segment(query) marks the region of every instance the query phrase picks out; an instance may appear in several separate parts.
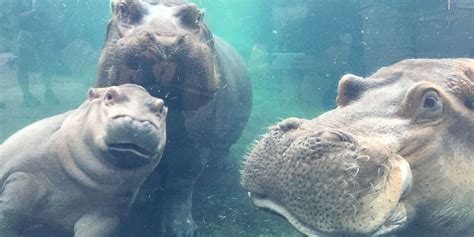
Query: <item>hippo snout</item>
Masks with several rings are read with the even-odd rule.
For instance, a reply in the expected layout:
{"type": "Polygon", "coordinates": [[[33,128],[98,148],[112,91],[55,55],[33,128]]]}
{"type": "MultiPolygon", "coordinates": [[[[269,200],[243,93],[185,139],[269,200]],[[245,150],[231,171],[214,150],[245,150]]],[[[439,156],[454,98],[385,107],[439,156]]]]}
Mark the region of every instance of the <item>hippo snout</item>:
{"type": "Polygon", "coordinates": [[[346,131],[324,127],[310,128],[304,120],[289,119],[271,128],[269,133],[262,138],[248,156],[243,170],[242,183],[256,205],[285,217],[290,223],[303,233],[313,236],[344,236],[350,233],[360,234],[361,236],[388,233],[403,226],[406,221],[406,211],[402,200],[410,190],[412,181],[410,168],[407,162],[401,157],[383,149],[378,145],[368,145],[362,140],[346,131]]]}
{"type": "Polygon", "coordinates": [[[325,130],[327,131],[322,131],[317,133],[317,137],[318,137],[322,140],[329,142],[337,143],[338,142],[346,142],[350,143],[355,144],[355,140],[352,137],[352,136],[347,133],[341,132],[342,131],[330,130],[325,130]]]}
{"type": "MultiPolygon", "coordinates": [[[[120,115],[110,119],[106,127],[105,143],[107,144],[108,152],[110,152],[112,156],[111,160],[114,165],[123,168],[134,168],[142,166],[152,162],[155,157],[160,153],[160,145],[165,137],[163,135],[164,128],[160,125],[148,120],[139,120],[127,115],[120,115]]],[[[149,104],[152,110],[162,111],[166,107],[155,104],[149,104]]]]}

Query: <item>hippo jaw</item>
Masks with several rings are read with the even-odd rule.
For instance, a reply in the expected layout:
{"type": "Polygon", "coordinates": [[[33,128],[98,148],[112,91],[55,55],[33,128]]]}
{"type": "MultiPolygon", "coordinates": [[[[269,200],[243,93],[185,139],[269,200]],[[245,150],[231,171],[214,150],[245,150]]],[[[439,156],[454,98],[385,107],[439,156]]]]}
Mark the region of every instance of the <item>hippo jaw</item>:
{"type": "MultiPolygon", "coordinates": [[[[248,196],[252,199],[253,203],[258,207],[275,213],[281,216],[287,220],[292,226],[300,232],[308,236],[317,237],[322,237],[335,236],[320,231],[308,225],[301,221],[294,215],[283,206],[276,202],[264,196],[254,193],[248,192],[248,196]]],[[[391,216],[376,230],[370,236],[380,236],[392,233],[404,228],[407,224],[407,215],[406,210],[403,204],[399,204],[392,212],[391,216]]],[[[339,234],[334,235],[339,237],[339,234]]]]}
{"type": "Polygon", "coordinates": [[[114,0],[113,5],[113,18],[109,24],[108,39],[101,56],[98,86],[107,86],[128,83],[144,85],[153,96],[166,99],[169,106],[182,102],[183,106],[187,106],[186,110],[193,110],[209,102],[213,97],[219,86],[219,82],[214,53],[213,37],[202,19],[204,13],[194,5],[182,3],[170,5],[159,1],[128,1],[114,0]]]}
{"type": "Polygon", "coordinates": [[[404,200],[410,190],[412,183],[411,169],[407,161],[400,156],[390,152],[371,151],[371,147],[363,144],[347,133],[330,130],[312,132],[304,128],[298,129],[304,121],[296,119],[289,119],[273,127],[268,134],[261,139],[246,159],[242,177],[242,184],[256,206],[276,213],[284,217],[299,231],[309,236],[375,236],[389,234],[404,228],[408,222],[408,215],[404,200]]]}
{"type": "MultiPolygon", "coordinates": [[[[298,219],[293,213],[277,202],[265,195],[262,195],[248,191],[248,195],[256,206],[265,210],[276,213],[284,218],[296,229],[300,232],[308,236],[317,237],[322,237],[331,236],[306,224],[298,219]]],[[[407,211],[403,203],[401,201],[392,212],[389,218],[376,230],[370,235],[375,236],[379,236],[392,233],[404,228],[408,224],[407,211]]],[[[407,166],[408,162],[404,161],[402,171],[406,177],[404,183],[404,193],[402,197],[406,196],[411,185],[412,179],[411,172],[407,166]]]]}

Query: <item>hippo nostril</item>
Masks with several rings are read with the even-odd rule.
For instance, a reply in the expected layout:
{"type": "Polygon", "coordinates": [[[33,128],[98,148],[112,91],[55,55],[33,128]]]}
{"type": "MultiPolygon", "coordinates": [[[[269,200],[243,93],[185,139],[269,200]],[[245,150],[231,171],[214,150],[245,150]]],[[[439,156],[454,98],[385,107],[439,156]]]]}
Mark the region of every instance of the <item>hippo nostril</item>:
{"type": "Polygon", "coordinates": [[[337,142],[341,141],[341,140],[340,136],[336,133],[325,131],[321,133],[320,136],[323,140],[328,141],[333,141],[337,142]]]}
{"type": "Polygon", "coordinates": [[[164,101],[160,99],[154,99],[147,103],[147,104],[150,110],[154,113],[163,113],[164,109],[164,101]]]}
{"type": "Polygon", "coordinates": [[[333,131],[323,131],[318,134],[321,139],[325,141],[332,142],[352,142],[352,139],[348,135],[341,132],[333,131]]]}
{"type": "Polygon", "coordinates": [[[178,45],[182,44],[188,39],[189,35],[188,34],[184,34],[186,35],[178,36],[176,39],[175,44],[178,45]]]}
{"type": "Polygon", "coordinates": [[[163,114],[165,110],[164,106],[160,108],[158,112],[161,114],[163,114]]]}
{"type": "Polygon", "coordinates": [[[147,31],[142,31],[138,33],[139,36],[143,36],[150,37],[150,33],[147,31]]]}
{"type": "Polygon", "coordinates": [[[136,35],[140,36],[145,37],[151,40],[155,39],[155,37],[151,32],[147,31],[141,31],[136,35]]]}
{"type": "Polygon", "coordinates": [[[303,120],[302,119],[294,118],[289,118],[283,121],[278,124],[279,128],[283,131],[288,131],[293,129],[297,129],[303,122],[303,120]]]}

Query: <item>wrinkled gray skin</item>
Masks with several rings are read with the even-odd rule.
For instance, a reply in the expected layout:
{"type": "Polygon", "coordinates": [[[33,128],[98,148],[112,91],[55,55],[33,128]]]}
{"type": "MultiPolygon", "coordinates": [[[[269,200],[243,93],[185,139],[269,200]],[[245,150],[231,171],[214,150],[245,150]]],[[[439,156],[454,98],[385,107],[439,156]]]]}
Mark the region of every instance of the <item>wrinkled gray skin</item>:
{"type": "Polygon", "coordinates": [[[228,154],[230,146],[237,141],[248,119],[251,108],[252,94],[249,79],[242,59],[234,49],[222,40],[212,34],[203,20],[203,11],[194,4],[189,4],[181,0],[112,0],[113,16],[108,26],[107,37],[100,59],[98,79],[96,85],[100,87],[128,83],[135,83],[144,86],[152,95],[164,99],[170,111],[167,124],[168,141],[163,160],[156,171],[145,183],[132,211],[131,222],[126,225],[130,236],[156,236],[159,232],[166,236],[194,236],[197,228],[191,214],[193,185],[207,162],[220,163],[228,154]]]}
{"type": "Polygon", "coordinates": [[[311,120],[295,118],[289,118],[270,128],[269,132],[257,143],[248,156],[242,173],[241,182],[257,206],[271,210],[285,217],[296,229],[310,236],[372,236],[393,234],[397,236],[474,236],[474,139],[474,59],[449,59],[435,60],[419,59],[402,61],[392,66],[383,68],[368,78],[345,75],[339,83],[337,108],[311,120]]]}
{"type": "Polygon", "coordinates": [[[36,122],[19,131],[6,140],[0,147],[0,183],[2,187],[0,195],[0,237],[16,237],[26,230],[42,225],[73,232],[75,237],[102,237],[119,236],[119,221],[127,212],[139,187],[147,176],[154,170],[160,160],[166,141],[165,121],[167,110],[162,100],[150,96],[144,88],[134,85],[121,86],[89,90],[89,98],[77,109],[36,122]]]}

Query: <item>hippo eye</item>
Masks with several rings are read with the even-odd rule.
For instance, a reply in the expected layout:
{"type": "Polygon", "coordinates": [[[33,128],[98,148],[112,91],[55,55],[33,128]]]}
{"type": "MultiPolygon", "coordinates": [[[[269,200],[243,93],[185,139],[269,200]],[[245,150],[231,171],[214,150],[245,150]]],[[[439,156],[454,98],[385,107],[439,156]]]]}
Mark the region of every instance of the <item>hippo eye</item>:
{"type": "Polygon", "coordinates": [[[195,23],[198,24],[200,24],[202,21],[204,16],[204,12],[202,11],[198,11],[198,13],[196,15],[195,23]]]}
{"type": "Polygon", "coordinates": [[[466,100],[465,102],[465,106],[472,110],[474,110],[474,99],[472,100],[466,100]]]}
{"type": "Polygon", "coordinates": [[[441,102],[438,94],[434,91],[428,91],[423,97],[423,108],[432,110],[437,109],[440,107],[441,107],[441,102]]]}
{"type": "Polygon", "coordinates": [[[108,102],[112,102],[113,98],[113,96],[111,92],[107,92],[105,96],[105,101],[108,102]]]}

